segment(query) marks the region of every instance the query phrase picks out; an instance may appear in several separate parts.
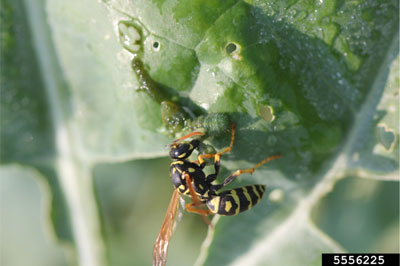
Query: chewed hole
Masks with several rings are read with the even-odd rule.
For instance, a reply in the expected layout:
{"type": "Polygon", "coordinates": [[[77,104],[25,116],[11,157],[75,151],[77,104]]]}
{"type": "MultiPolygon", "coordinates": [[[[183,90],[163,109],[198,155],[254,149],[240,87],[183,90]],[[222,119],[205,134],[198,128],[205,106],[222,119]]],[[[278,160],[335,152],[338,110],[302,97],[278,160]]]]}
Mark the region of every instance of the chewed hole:
{"type": "Polygon", "coordinates": [[[386,125],[382,123],[379,123],[377,127],[377,139],[381,145],[382,144],[385,148],[387,150],[391,150],[396,139],[396,135],[395,135],[393,130],[392,130],[386,125]]]}
{"type": "Polygon", "coordinates": [[[160,49],[160,43],[158,41],[154,41],[152,45],[154,51],[159,51],[160,49]]]}
{"type": "Polygon", "coordinates": [[[260,115],[265,121],[270,122],[274,121],[275,119],[274,111],[272,107],[267,105],[264,105],[260,107],[259,110],[260,115]]]}
{"type": "Polygon", "coordinates": [[[231,54],[237,51],[238,49],[238,45],[234,43],[231,42],[230,44],[229,42],[225,48],[225,51],[229,54],[231,54]]]}

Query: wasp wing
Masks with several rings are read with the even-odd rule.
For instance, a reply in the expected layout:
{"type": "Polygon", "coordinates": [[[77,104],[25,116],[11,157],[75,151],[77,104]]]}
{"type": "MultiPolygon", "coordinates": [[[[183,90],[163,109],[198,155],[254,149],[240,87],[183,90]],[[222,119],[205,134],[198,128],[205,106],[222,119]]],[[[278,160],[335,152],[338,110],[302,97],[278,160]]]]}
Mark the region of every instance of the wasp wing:
{"type": "Polygon", "coordinates": [[[164,266],[166,263],[168,247],[169,241],[174,231],[176,224],[180,219],[182,215],[182,211],[179,207],[180,195],[176,190],[174,190],[161,228],[153,248],[153,266],[164,266]]]}

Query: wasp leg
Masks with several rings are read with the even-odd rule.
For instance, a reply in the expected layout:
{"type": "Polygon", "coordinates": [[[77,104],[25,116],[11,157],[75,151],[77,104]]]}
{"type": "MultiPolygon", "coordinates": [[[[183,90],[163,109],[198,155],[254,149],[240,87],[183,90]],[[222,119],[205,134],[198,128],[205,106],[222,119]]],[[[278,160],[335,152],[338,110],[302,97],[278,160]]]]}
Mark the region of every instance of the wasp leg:
{"type": "Polygon", "coordinates": [[[190,195],[195,206],[199,206],[200,204],[200,202],[196,194],[192,185],[192,180],[189,174],[185,172],[181,173],[185,176],[186,183],[188,187],[190,195]]]}
{"type": "Polygon", "coordinates": [[[215,184],[212,188],[213,191],[216,191],[227,185],[233,181],[236,177],[244,173],[248,173],[252,174],[257,168],[266,163],[272,160],[280,158],[282,156],[279,154],[271,156],[270,156],[265,159],[262,161],[256,164],[253,168],[243,169],[238,170],[224,180],[222,184],[216,185],[215,184]]]}
{"type": "Polygon", "coordinates": [[[203,215],[201,216],[204,222],[209,226],[211,225],[211,224],[210,220],[205,216],[211,213],[205,212],[201,212],[204,210],[199,209],[199,207],[202,203],[199,200],[196,194],[192,185],[192,181],[189,174],[185,172],[183,174],[185,175],[186,183],[188,187],[190,194],[190,195],[192,199],[192,203],[188,204],[185,206],[186,210],[190,212],[194,212],[203,215]]]}
{"type": "Polygon", "coordinates": [[[234,143],[235,137],[235,125],[233,122],[232,126],[232,130],[231,141],[229,147],[228,147],[222,151],[215,154],[203,154],[198,156],[198,161],[200,165],[201,166],[205,164],[204,158],[215,158],[215,162],[220,160],[220,156],[223,154],[231,151],[234,143]]]}
{"type": "MultiPolygon", "coordinates": [[[[208,215],[212,213],[210,210],[207,210],[201,209],[197,207],[196,206],[194,202],[190,203],[187,203],[185,207],[188,212],[192,212],[203,215],[208,215]]],[[[204,205],[204,203],[201,204],[204,205]]]]}
{"type": "Polygon", "coordinates": [[[220,163],[221,155],[223,154],[231,151],[234,143],[235,137],[235,125],[233,122],[232,126],[232,130],[231,141],[229,147],[228,147],[222,151],[215,154],[206,154],[200,155],[199,154],[198,159],[199,160],[194,163],[198,163],[201,168],[205,168],[205,163],[204,159],[206,158],[210,158],[214,157],[214,165],[215,173],[207,176],[206,181],[209,184],[214,181],[217,177],[219,173],[220,167],[220,163]]]}
{"type": "Polygon", "coordinates": [[[204,222],[207,226],[211,226],[212,227],[211,221],[207,218],[207,214],[208,215],[213,213],[209,210],[199,209],[201,208],[196,207],[194,203],[192,202],[193,203],[186,204],[186,206],[185,207],[188,212],[192,212],[195,213],[200,214],[204,222]]]}

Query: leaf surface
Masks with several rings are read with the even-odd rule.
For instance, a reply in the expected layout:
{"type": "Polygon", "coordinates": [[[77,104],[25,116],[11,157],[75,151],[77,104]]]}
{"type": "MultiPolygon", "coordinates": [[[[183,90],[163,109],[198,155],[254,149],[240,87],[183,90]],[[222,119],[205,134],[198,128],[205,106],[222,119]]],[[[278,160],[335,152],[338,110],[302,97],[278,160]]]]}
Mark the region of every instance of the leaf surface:
{"type": "MultiPolygon", "coordinates": [[[[166,137],[160,109],[162,105],[147,94],[136,90],[140,85],[130,65],[133,54],[124,48],[118,29],[119,21],[138,22],[142,32],[139,57],[150,77],[164,90],[183,99],[192,114],[227,112],[238,127],[233,152],[222,157],[221,179],[238,169],[251,167],[268,156],[281,153],[283,157],[257,169],[253,176],[242,175],[230,187],[258,183],[267,185],[268,189],[263,201],[253,209],[236,217],[215,218],[215,230],[210,230],[197,264],[212,265],[288,265],[297,262],[301,265],[320,265],[320,252],[334,252],[344,250],[316,226],[310,217],[311,211],[335,185],[338,180],[348,175],[379,180],[398,180],[399,153],[398,116],[399,67],[398,48],[398,2],[390,0],[380,1],[223,1],[128,1],[124,0],[96,1],[2,1],[2,43],[1,164],[20,164],[35,167],[46,179],[52,192],[51,217],[58,238],[76,247],[80,263],[84,265],[101,265],[105,263],[110,246],[102,231],[104,217],[98,213],[97,203],[104,202],[104,194],[93,191],[93,167],[97,164],[159,157],[167,154],[164,146],[172,140],[166,137]]],[[[229,135],[207,140],[218,149],[228,145],[229,135]]],[[[147,195],[149,202],[153,195],[147,195]]]]}

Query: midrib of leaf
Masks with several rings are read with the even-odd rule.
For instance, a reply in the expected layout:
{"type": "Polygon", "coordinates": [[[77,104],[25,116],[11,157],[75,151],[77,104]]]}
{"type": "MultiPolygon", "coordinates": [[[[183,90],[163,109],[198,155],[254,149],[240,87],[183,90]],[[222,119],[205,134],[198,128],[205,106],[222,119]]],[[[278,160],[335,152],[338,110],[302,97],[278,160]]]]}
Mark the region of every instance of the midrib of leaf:
{"type": "MultiPolygon", "coordinates": [[[[273,250],[278,240],[284,239],[290,237],[287,234],[290,229],[302,223],[307,224],[312,226],[310,219],[311,210],[322,197],[331,191],[338,180],[346,176],[346,168],[350,160],[352,155],[359,144],[359,137],[372,121],[375,110],[381,98],[390,69],[391,63],[398,53],[399,37],[398,33],[394,37],[386,55],[380,66],[373,83],[370,91],[364,103],[355,117],[354,124],[349,133],[346,141],[342,145],[342,151],[331,161],[326,164],[321,172],[318,176],[319,183],[312,189],[308,195],[300,201],[294,209],[293,213],[281,224],[271,232],[267,232],[261,240],[255,243],[251,249],[230,264],[236,266],[243,265],[258,265],[264,257],[266,250],[273,250]]],[[[212,242],[213,235],[213,229],[210,229],[204,242],[199,256],[196,265],[203,265],[208,253],[208,249],[212,242]]],[[[319,234],[321,241],[328,242],[335,248],[340,250],[340,247],[320,231],[315,229],[314,232],[319,234]]],[[[214,217],[213,224],[218,223],[218,217],[214,217]]]]}
{"type": "MultiPolygon", "coordinates": [[[[348,155],[348,163],[360,144],[360,139],[359,137],[364,129],[368,129],[369,125],[372,121],[377,107],[380,101],[387,81],[389,77],[390,69],[399,52],[399,32],[396,32],[396,34],[392,40],[392,42],[387,51],[386,57],[382,61],[376,76],[372,84],[372,88],[364,104],[355,118],[355,124],[349,136],[349,141],[353,140],[344,150],[344,154],[348,155]]],[[[358,174],[364,178],[378,178],[381,180],[395,180],[399,181],[399,171],[386,175],[382,176],[362,173],[362,171],[358,171],[358,174]]]]}
{"type": "Polygon", "coordinates": [[[37,1],[25,0],[27,15],[31,28],[35,50],[37,51],[38,59],[45,84],[54,127],[57,156],[56,163],[58,177],[66,199],[69,208],[74,237],[79,258],[78,259],[80,265],[96,266],[104,264],[104,246],[100,231],[100,227],[99,218],[92,186],[90,170],[92,165],[81,154],[77,148],[74,135],[63,112],[64,111],[62,99],[60,91],[63,85],[62,73],[57,61],[55,52],[53,48],[46,20],[46,15],[44,11],[44,3],[38,4],[37,1]]]}

